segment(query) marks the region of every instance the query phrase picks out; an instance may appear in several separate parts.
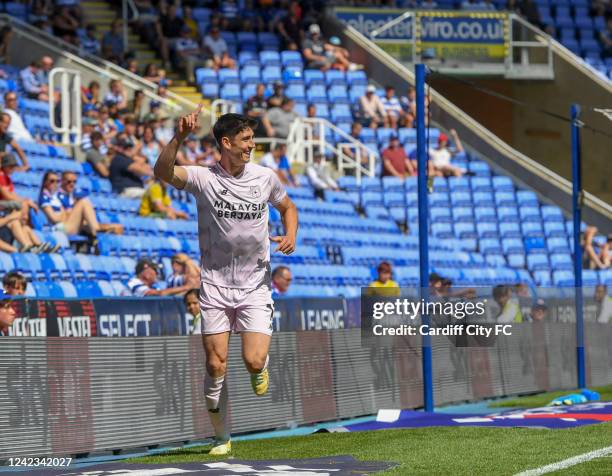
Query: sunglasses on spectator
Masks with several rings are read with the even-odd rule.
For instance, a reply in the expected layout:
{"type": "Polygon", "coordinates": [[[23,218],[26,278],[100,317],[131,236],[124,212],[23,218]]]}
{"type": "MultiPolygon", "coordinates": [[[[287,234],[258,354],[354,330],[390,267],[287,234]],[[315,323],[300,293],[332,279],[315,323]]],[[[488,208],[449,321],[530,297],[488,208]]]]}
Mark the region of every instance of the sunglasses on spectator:
{"type": "Polygon", "coordinates": [[[76,180],[65,180],[64,182],[66,185],[75,184],[76,184],[76,180]]]}
{"type": "Polygon", "coordinates": [[[55,178],[50,178],[46,180],[50,183],[55,183],[59,182],[59,179],[55,178]]]}

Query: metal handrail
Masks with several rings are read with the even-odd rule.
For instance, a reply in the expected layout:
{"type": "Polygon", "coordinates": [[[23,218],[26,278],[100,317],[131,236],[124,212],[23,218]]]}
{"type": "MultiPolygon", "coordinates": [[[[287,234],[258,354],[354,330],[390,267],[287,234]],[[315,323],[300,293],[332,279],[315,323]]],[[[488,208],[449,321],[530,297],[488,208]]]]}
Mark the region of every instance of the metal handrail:
{"type": "Polygon", "coordinates": [[[129,14],[128,9],[131,9],[132,13],[132,20],[137,20],[139,16],[138,10],[133,0],[123,0],[122,3],[123,34],[124,46],[127,51],[129,42],[128,33],[128,26],[129,14]]]}
{"type": "Polygon", "coordinates": [[[62,143],[69,144],[71,133],[75,136],[75,145],[80,145],[81,139],[81,75],[80,71],[66,68],[53,68],[49,74],[49,120],[52,130],[57,133],[62,134],[62,143]],[[55,123],[55,96],[52,91],[55,91],[55,76],[60,74],[60,106],[61,114],[59,128],[55,123]],[[70,86],[69,81],[71,74],[74,78],[74,83],[70,86]]]}
{"type": "Polygon", "coordinates": [[[406,12],[387,23],[376,29],[371,32],[369,36],[372,38],[376,38],[379,34],[400,23],[407,18],[414,15],[415,12],[411,11],[406,11],[406,12]]]}

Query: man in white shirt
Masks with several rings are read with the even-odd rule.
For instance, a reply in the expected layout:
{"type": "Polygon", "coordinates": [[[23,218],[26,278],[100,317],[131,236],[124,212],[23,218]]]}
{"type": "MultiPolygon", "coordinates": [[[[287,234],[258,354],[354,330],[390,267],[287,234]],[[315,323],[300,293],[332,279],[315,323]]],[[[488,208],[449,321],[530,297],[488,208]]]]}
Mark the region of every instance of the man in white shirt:
{"type": "Polygon", "coordinates": [[[8,131],[13,137],[16,140],[34,141],[32,136],[25,126],[21,117],[17,109],[17,96],[15,92],[10,91],[4,94],[5,107],[4,112],[10,115],[11,119],[8,131]]]}
{"type": "Polygon", "coordinates": [[[336,182],[330,175],[325,165],[324,154],[319,152],[314,155],[313,163],[308,166],[306,170],[306,174],[311,184],[322,198],[322,191],[330,189],[336,191],[340,190],[336,182]]]}
{"type": "Polygon", "coordinates": [[[404,114],[401,104],[399,100],[395,94],[395,89],[391,86],[385,86],[385,96],[381,100],[385,110],[385,112],[389,120],[389,127],[396,129],[401,121],[403,124],[404,114]]]}
{"type": "Polygon", "coordinates": [[[466,173],[466,170],[456,167],[451,164],[451,158],[456,155],[464,151],[460,140],[455,129],[451,129],[450,133],[454,141],[455,147],[454,151],[451,151],[448,146],[449,140],[445,134],[441,133],[438,140],[438,144],[437,148],[430,148],[429,153],[433,169],[433,173],[437,176],[445,177],[450,176],[460,177],[466,173]]]}

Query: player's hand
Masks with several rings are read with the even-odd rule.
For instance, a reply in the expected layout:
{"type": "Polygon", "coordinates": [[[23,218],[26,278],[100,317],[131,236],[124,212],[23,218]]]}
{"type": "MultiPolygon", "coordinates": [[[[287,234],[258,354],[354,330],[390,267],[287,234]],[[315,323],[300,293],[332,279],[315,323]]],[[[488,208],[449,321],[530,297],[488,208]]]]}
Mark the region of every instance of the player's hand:
{"type": "Polygon", "coordinates": [[[179,119],[177,131],[178,137],[181,141],[185,140],[190,134],[194,132],[200,128],[200,115],[202,108],[201,102],[197,107],[195,111],[182,117],[179,119]]]}
{"type": "Polygon", "coordinates": [[[283,236],[271,236],[270,239],[273,242],[278,244],[274,251],[275,252],[279,251],[286,255],[288,255],[294,252],[296,247],[295,242],[295,238],[287,235],[283,236]]]}

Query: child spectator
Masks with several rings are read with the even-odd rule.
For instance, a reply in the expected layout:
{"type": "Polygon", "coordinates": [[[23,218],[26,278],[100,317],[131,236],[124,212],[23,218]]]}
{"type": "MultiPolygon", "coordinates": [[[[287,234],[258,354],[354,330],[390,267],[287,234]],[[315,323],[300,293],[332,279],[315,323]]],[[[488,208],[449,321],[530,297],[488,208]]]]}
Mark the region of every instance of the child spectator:
{"type": "Polygon", "coordinates": [[[167,189],[165,183],[160,181],[152,181],[142,197],[140,208],[140,215],[144,217],[155,217],[164,218],[172,220],[177,219],[189,219],[185,212],[172,208],[172,202],[167,192],[167,189]]]}

